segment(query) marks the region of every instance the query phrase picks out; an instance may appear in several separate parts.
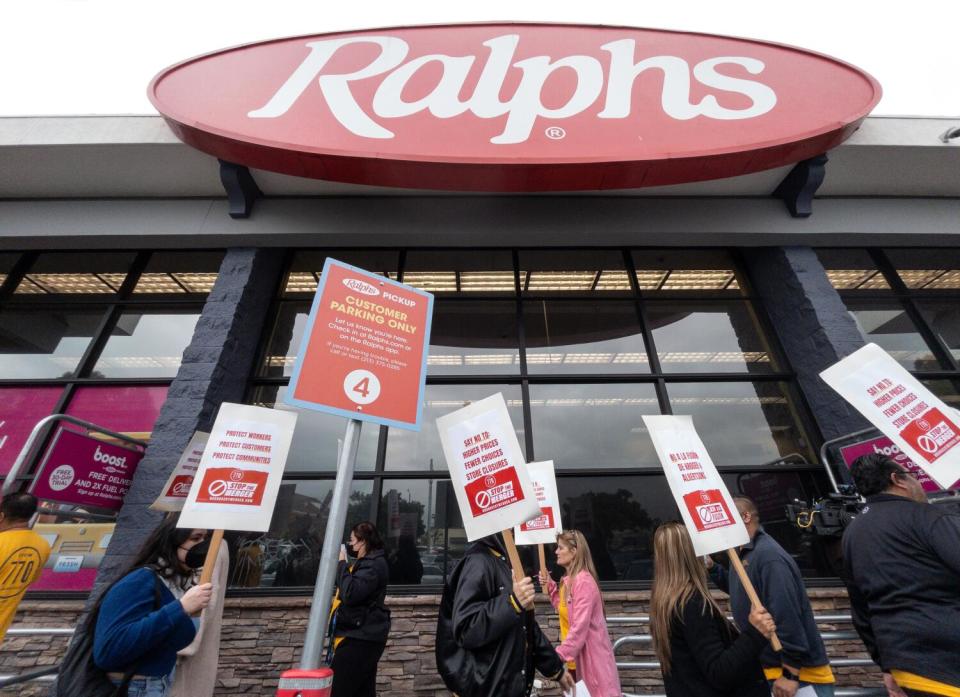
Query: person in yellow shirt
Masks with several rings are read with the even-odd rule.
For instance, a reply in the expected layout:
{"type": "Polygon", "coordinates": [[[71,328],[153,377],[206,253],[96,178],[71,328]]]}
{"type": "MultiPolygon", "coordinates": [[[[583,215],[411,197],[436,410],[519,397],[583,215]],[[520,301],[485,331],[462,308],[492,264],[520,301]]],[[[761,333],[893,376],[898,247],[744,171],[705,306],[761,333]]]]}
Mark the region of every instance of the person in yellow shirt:
{"type": "Polygon", "coordinates": [[[0,505],[0,643],[13,620],[18,606],[28,587],[38,579],[50,553],[50,547],[44,538],[29,529],[30,521],[37,510],[37,498],[28,493],[16,492],[4,496],[0,505]]]}

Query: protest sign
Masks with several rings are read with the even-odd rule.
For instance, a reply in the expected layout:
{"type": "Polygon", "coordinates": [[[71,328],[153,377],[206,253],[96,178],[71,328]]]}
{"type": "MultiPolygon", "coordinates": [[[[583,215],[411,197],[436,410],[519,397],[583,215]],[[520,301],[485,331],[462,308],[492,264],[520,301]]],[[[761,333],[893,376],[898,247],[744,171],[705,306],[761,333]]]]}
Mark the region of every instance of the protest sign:
{"type": "Polygon", "coordinates": [[[732,498],[694,427],[691,416],[644,416],[643,420],[649,432],[672,493],[691,537],[696,554],[702,556],[747,544],[750,537],[738,513],[732,498]]]}
{"type": "MultiPolygon", "coordinates": [[[[888,437],[881,435],[856,442],[839,448],[841,458],[846,467],[850,468],[855,460],[864,455],[873,454],[881,454],[891,458],[905,470],[911,473],[919,482],[925,491],[929,493],[943,490],[924,470],[901,451],[888,437]]],[[[960,490],[960,479],[950,489],[960,490]]]]}
{"type": "MultiPolygon", "coordinates": [[[[694,427],[692,417],[671,415],[653,416],[643,415],[643,420],[648,430],[696,554],[702,556],[726,550],[733,571],[739,576],[745,591],[754,607],[761,606],[760,600],[735,549],[748,543],[751,539],[731,496],[694,427]]],[[[779,651],[783,648],[775,633],[770,639],[773,650],[779,651]]]]}
{"type": "Polygon", "coordinates": [[[197,472],[205,448],[209,437],[208,433],[197,431],[192,437],[174,469],[169,476],[158,497],[150,507],[151,509],[168,512],[176,512],[182,510],[197,472]]]}
{"type": "Polygon", "coordinates": [[[268,532],[296,420],[297,413],[245,405],[225,403],[222,404],[179,519],[178,527],[253,531],[268,532]]]}
{"type": "Polygon", "coordinates": [[[411,430],[419,430],[433,302],[433,295],[390,279],[328,258],[325,264],[284,401],[291,406],[321,411],[359,420],[411,430]]]}
{"type": "Polygon", "coordinates": [[[467,537],[471,541],[502,531],[512,534],[512,527],[542,514],[526,467],[525,458],[519,444],[502,395],[498,393],[437,419],[437,426],[467,537]]]}
{"type": "Polygon", "coordinates": [[[533,462],[526,465],[540,509],[541,514],[517,526],[514,532],[516,545],[547,544],[555,542],[556,536],[562,529],[557,488],[553,460],[540,462],[533,462]]]}
{"type": "Polygon", "coordinates": [[[38,498],[62,503],[113,510],[119,510],[123,503],[123,497],[131,486],[135,470],[143,456],[142,451],[99,440],[89,435],[62,428],[55,436],[53,443],[45,456],[30,491],[38,498]]]}
{"type": "Polygon", "coordinates": [[[869,344],[820,373],[821,378],[854,407],[897,446],[903,455],[919,465],[942,488],[950,488],[960,477],[960,422],[955,413],[925,387],[880,347],[874,344],[869,344]]]}

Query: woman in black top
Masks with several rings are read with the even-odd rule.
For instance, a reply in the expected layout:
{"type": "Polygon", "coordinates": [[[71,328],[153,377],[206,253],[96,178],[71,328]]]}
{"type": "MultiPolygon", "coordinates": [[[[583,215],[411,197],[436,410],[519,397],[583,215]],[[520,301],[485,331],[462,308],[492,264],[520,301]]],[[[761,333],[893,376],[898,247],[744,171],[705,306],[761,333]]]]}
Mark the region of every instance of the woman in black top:
{"type": "Polygon", "coordinates": [[[750,623],[740,634],[725,618],[708,590],[705,566],[695,554],[688,532],[682,523],[672,522],[660,526],[654,534],[654,558],[655,576],[652,589],[650,619],[654,647],[660,662],[668,697],[769,697],[770,691],[759,660],[759,655],[776,628],[771,617],[763,607],[754,608],[749,617],[750,623]]]}
{"type": "Polygon", "coordinates": [[[341,552],[336,579],[337,594],[332,622],[335,651],[331,664],[334,674],[331,697],[375,697],[377,664],[384,650],[390,627],[390,613],[384,602],[389,572],[383,549],[383,543],[374,525],[368,521],[355,526],[350,533],[349,544],[357,558],[353,565],[349,564],[345,554],[341,552]]]}

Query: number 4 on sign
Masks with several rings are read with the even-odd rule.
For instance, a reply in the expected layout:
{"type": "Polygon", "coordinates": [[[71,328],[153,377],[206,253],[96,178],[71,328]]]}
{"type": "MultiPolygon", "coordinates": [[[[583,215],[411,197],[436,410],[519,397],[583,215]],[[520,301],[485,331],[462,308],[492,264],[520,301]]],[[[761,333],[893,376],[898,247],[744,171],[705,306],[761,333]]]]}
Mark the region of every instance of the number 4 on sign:
{"type": "Polygon", "coordinates": [[[369,377],[365,377],[353,387],[353,391],[359,393],[364,399],[368,396],[370,391],[369,388],[369,377]]]}

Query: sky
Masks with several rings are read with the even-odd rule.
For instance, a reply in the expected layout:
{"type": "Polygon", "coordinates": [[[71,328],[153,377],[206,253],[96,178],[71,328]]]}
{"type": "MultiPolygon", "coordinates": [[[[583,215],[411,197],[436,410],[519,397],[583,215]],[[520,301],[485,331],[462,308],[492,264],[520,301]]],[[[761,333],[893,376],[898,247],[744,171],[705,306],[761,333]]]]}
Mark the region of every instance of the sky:
{"type": "Polygon", "coordinates": [[[915,0],[887,5],[871,0],[809,0],[791,3],[774,0],[669,0],[660,3],[637,0],[591,0],[587,2],[530,0],[409,0],[405,2],[366,0],[341,3],[293,0],[168,0],[160,4],[125,0],[7,0],[0,25],[0,116],[108,114],[155,114],[145,95],[149,78],[168,65],[202,53],[234,45],[286,36],[388,26],[498,20],[541,21],[620,25],[688,30],[776,41],[826,53],[868,71],[882,84],[885,95],[873,114],[960,117],[960,48],[955,47],[958,28],[955,0],[915,0]]]}

